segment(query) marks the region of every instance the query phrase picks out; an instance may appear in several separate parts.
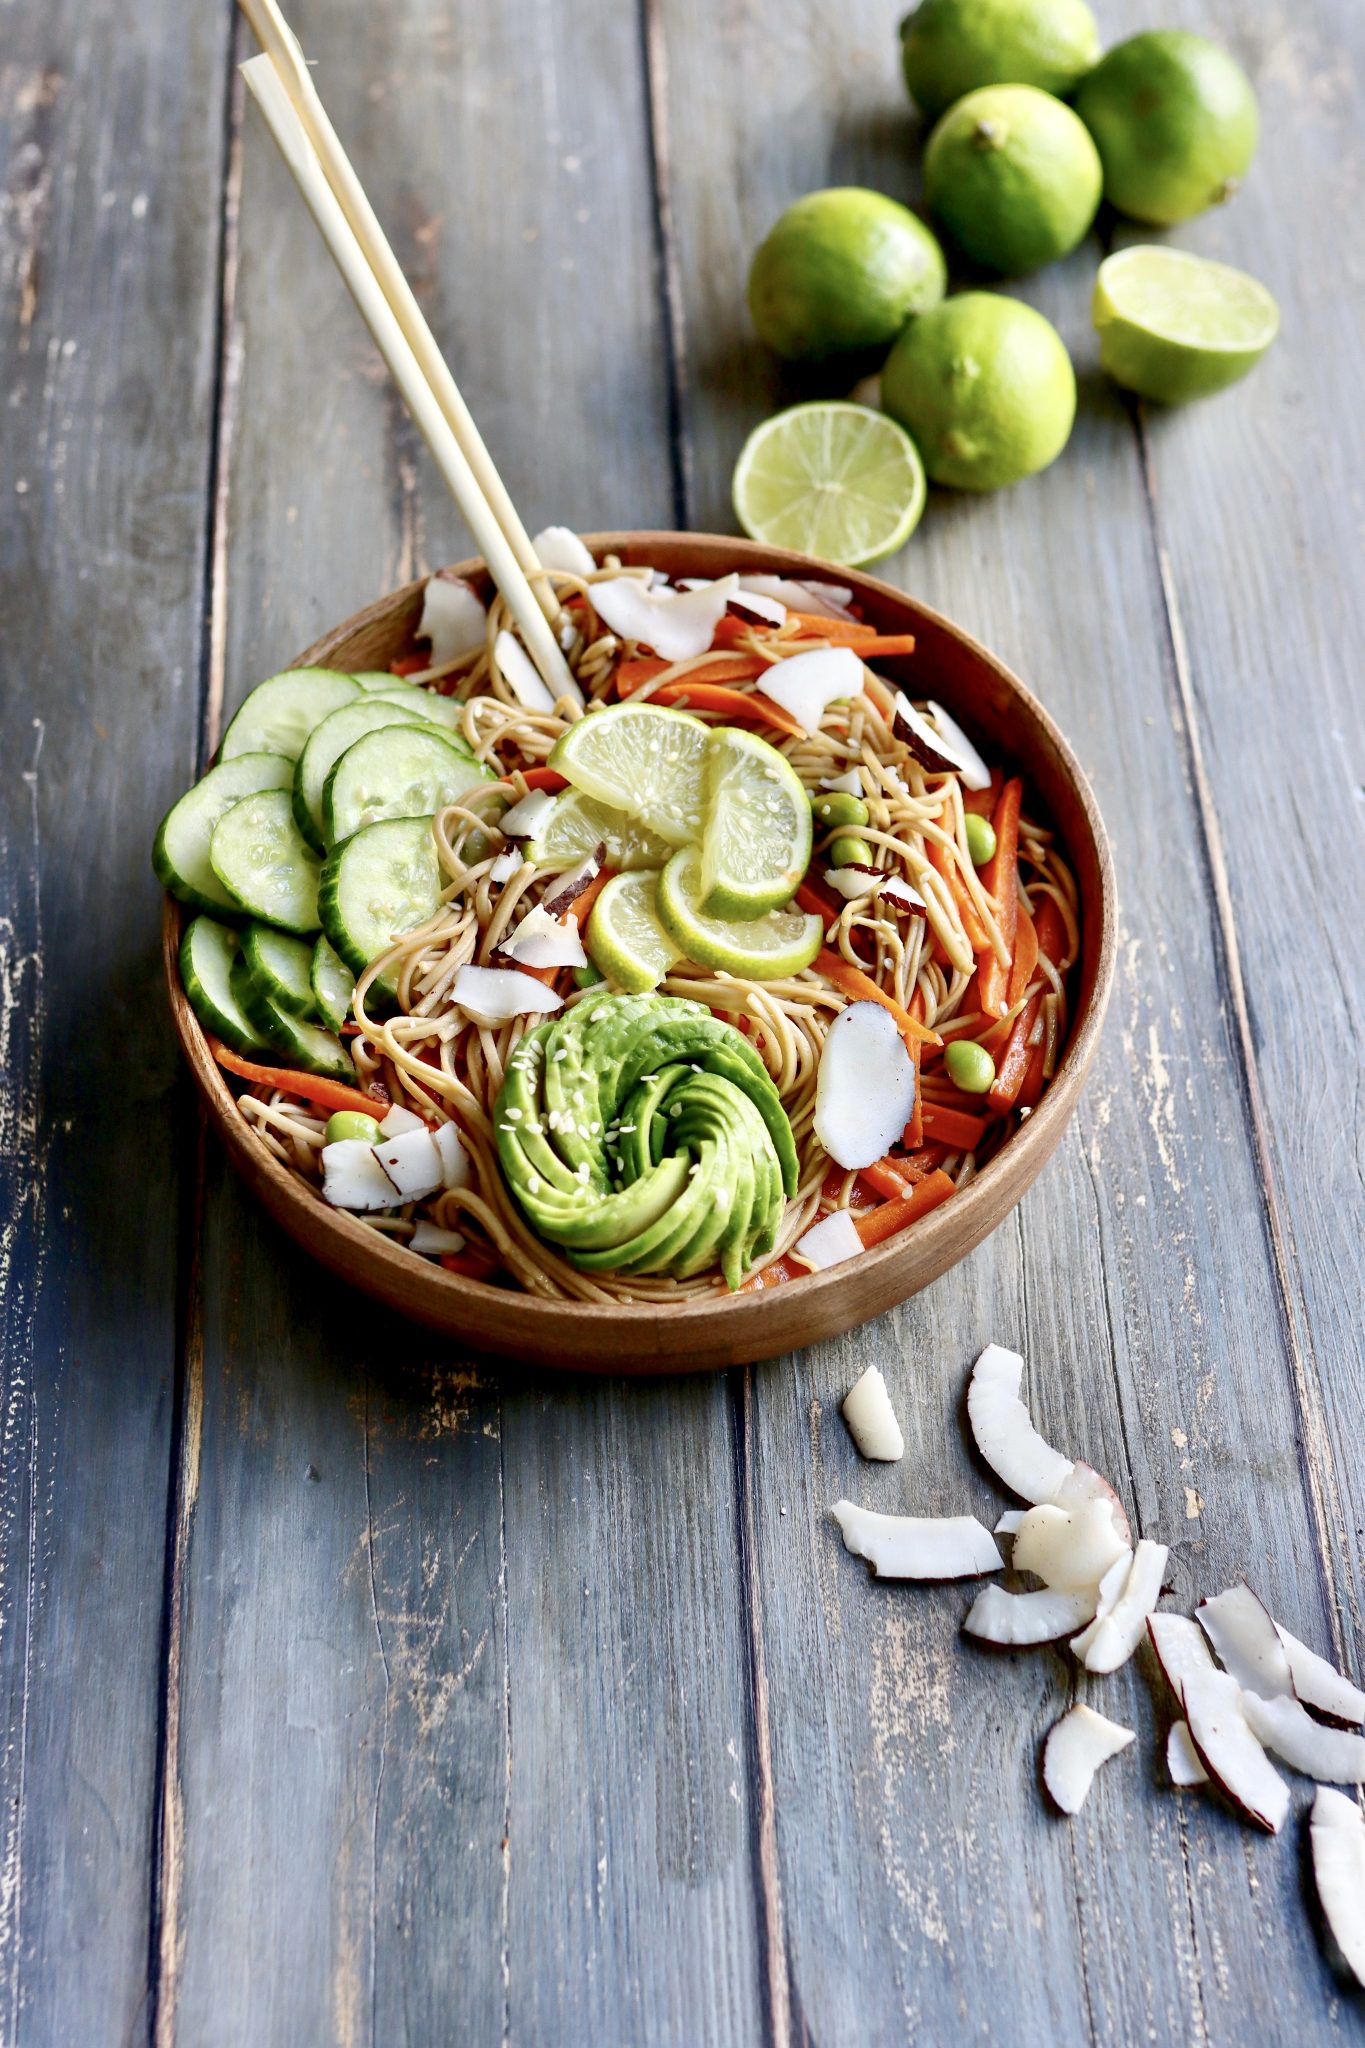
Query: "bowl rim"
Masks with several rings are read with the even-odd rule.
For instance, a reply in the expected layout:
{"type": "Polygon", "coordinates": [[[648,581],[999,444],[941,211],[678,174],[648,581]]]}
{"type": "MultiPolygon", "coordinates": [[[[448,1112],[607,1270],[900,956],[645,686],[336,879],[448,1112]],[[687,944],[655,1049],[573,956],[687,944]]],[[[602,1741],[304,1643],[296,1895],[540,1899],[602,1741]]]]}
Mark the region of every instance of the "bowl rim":
{"type": "MultiPolygon", "coordinates": [[[[1098,877],[1099,929],[1090,999],[1075,1021],[1054,1077],[1038,1106],[964,1190],[916,1222],[911,1230],[863,1253],[856,1266],[864,1278],[883,1272],[912,1246],[922,1262],[942,1272],[957,1259],[939,1257],[950,1237],[965,1235],[970,1250],[1005,1214],[973,1238],[969,1223],[991,1205],[1003,1176],[1015,1175],[1036,1157],[1040,1172],[1069,1118],[1097,1047],[1113,984],[1117,947],[1117,888],[1111,850],[1096,800],[1078,758],[1044,705],[1008,665],[944,613],[879,578],[792,551],[726,536],[687,530],[627,529],[582,535],[592,554],[692,541],[725,549],[738,566],[760,573],[850,582],[895,606],[912,605],[925,622],[960,644],[1022,702],[1044,737],[1075,796],[1090,839],[1098,877]]],[[[614,1329],[641,1337],[665,1318],[671,1330],[704,1325],[723,1312],[734,1356],[756,1359],[773,1354],[747,1341],[770,1315],[772,1296],[766,1289],[702,1297],[677,1303],[624,1304],[551,1299],[478,1281],[421,1261],[426,1304],[411,1311],[430,1323],[454,1322],[461,1303],[501,1307],[509,1322],[507,1350],[550,1357],[554,1330],[614,1329]]],[[[253,1180],[263,1180],[272,1189],[274,1214],[306,1206],[313,1220],[375,1272],[390,1274],[396,1291],[411,1293],[413,1255],[343,1212],[324,1208],[314,1190],[255,1141],[237,1110],[234,1096],[184,993],[179,974],[179,943],[189,910],[167,893],[162,918],[163,961],[176,1031],[200,1091],[214,1110],[229,1148],[253,1180]]],[[[329,651],[418,597],[428,580],[426,574],[380,597],[318,638],[290,666],[324,665],[329,651]]],[[[850,1271],[836,1266],[789,1279],[780,1290],[785,1301],[808,1302],[850,1271]]],[[[482,558],[468,558],[444,572],[474,579],[487,574],[482,558]]]]}

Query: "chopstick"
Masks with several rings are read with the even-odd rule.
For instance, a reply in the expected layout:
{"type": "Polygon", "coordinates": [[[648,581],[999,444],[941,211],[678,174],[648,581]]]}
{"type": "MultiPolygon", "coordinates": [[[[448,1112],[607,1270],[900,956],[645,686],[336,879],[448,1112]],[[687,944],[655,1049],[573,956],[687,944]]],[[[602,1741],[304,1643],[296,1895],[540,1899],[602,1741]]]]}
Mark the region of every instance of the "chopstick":
{"type": "MultiPolygon", "coordinates": [[[[409,337],[324,169],[272,53],[244,62],[241,71],[349,290],[466,521],[553,700],[568,696],[581,707],[582,695],[487,488],[485,477],[491,477],[517,528],[545,589],[549,587],[503,486],[376,221],[373,229],[406,296],[481,454],[484,477],[477,473],[409,337]]],[[[346,165],[356,193],[369,211],[359,184],[346,165]]],[[[293,41],[280,16],[282,36],[293,41]]]]}

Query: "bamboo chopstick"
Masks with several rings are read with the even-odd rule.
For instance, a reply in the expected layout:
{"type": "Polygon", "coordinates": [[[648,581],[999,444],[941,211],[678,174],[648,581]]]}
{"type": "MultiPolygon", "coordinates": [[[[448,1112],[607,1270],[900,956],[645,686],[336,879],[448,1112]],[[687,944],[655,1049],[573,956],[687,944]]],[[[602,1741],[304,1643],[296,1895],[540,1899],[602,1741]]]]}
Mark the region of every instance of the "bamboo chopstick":
{"type": "Polygon", "coordinates": [[[468,525],[553,700],[569,696],[581,706],[583,699],[562,651],[498,517],[417,358],[410,341],[328,179],[272,56],[266,54],[243,63],[242,73],[351,294],[468,525]]]}

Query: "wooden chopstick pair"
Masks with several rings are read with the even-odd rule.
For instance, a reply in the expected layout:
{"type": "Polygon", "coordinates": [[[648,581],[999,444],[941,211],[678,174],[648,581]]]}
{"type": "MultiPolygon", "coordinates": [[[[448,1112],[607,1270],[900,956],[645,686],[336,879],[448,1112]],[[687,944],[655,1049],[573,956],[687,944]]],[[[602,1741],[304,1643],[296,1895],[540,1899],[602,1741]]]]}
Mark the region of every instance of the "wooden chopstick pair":
{"type": "Polygon", "coordinates": [[[242,73],[355,302],[466,521],[552,698],[582,699],[554,630],[562,614],[557,598],[436,341],[322,105],[298,43],[275,0],[239,0],[265,53],[243,64],[242,73]]]}

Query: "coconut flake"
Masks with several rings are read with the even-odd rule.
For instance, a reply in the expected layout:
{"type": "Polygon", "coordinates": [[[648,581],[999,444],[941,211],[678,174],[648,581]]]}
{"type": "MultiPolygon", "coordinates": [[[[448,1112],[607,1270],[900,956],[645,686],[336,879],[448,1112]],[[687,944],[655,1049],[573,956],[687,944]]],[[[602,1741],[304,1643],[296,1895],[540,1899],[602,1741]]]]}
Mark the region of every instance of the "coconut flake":
{"type": "Polygon", "coordinates": [[[1091,1502],[1069,1513],[1050,1504],[1037,1505],[1026,1512],[1014,1541],[1013,1562],[1015,1570],[1036,1574],[1048,1587],[1072,1590],[1098,1586],[1110,1568],[1122,1557],[1124,1550],[1105,1502],[1091,1502]]]}
{"type": "Polygon", "coordinates": [[[899,911],[926,909],[925,900],[911,884],[899,875],[891,874],[881,881],[878,891],[878,903],[888,903],[899,911]]]}
{"type": "Polygon", "coordinates": [[[444,1188],[444,1175],[441,1157],[431,1135],[423,1125],[382,1140],[372,1148],[381,1167],[393,1185],[399,1200],[404,1203],[422,1200],[444,1188]]]}
{"type": "Polygon", "coordinates": [[[1071,1462],[1045,1442],[1034,1428],[1019,1392],[1023,1371],[1023,1356],[993,1343],[984,1349],[974,1365],[967,1396],[968,1418],[980,1455],[1006,1487],[1031,1503],[1051,1501],[1074,1469],[1071,1462]]]}
{"type": "Polygon", "coordinates": [[[897,692],[892,726],[895,734],[924,768],[934,773],[956,772],[968,790],[981,791],[990,787],[991,774],[980,754],[953,720],[936,705],[930,703],[925,709],[934,716],[934,725],[916,709],[903,692],[897,692]]]}
{"type": "Polygon", "coordinates": [[[681,592],[647,589],[638,577],[622,577],[595,583],[590,597],[599,618],[617,635],[640,643],[668,662],[688,659],[707,651],[729,600],[738,587],[738,576],[732,575],[697,589],[681,592]]]}
{"type": "Polygon", "coordinates": [[[488,880],[493,883],[505,884],[523,863],[523,855],[520,849],[515,847],[502,852],[494,858],[489,869],[488,880]]]}
{"type": "Polygon", "coordinates": [[[498,828],[508,837],[533,838],[542,830],[555,805],[555,793],[543,790],[533,790],[508,808],[497,821],[498,828]]]}
{"type": "Polygon", "coordinates": [[[792,1249],[818,1271],[844,1262],[861,1254],[864,1248],[849,1210],[835,1210],[805,1232],[792,1249]]]}
{"type": "Polygon", "coordinates": [[[570,574],[586,579],[595,574],[596,564],[589,550],[576,533],[564,526],[550,525],[533,537],[531,546],[543,567],[551,571],[570,574]]]}
{"type": "Polygon", "coordinates": [[[898,1462],[904,1454],[904,1441],[882,1373],[876,1366],[870,1366],[852,1387],[842,1403],[842,1412],[859,1452],[870,1461],[898,1462]]]}
{"type": "Polygon", "coordinates": [[[495,640],[494,653],[497,664],[518,702],[532,712],[554,712],[556,699],[527,652],[509,629],[502,629],[495,640]]]}
{"type": "Polygon", "coordinates": [[[1156,1657],[1177,1700],[1182,1698],[1185,1681],[1191,1677],[1197,1678],[1216,1669],[1204,1635],[1196,1623],[1187,1616],[1169,1613],[1154,1613],[1148,1618],[1147,1629],[1156,1657]]]}
{"type": "Polygon", "coordinates": [[[881,871],[863,864],[849,864],[842,867],[824,870],[825,881],[835,893],[850,901],[856,901],[871,895],[878,885],[881,871]]]}
{"type": "Polygon", "coordinates": [[[441,1160],[445,1189],[450,1190],[468,1185],[471,1175],[470,1161],[459,1131],[454,1121],[448,1121],[433,1130],[432,1136],[441,1160]]]}
{"type": "Polygon", "coordinates": [[[542,901],[542,907],[555,917],[562,917],[591,885],[599,874],[606,858],[606,841],[600,841],[594,850],[575,865],[561,873],[548,887],[542,901]]]}
{"type": "Polygon", "coordinates": [[[539,969],[584,966],[588,959],[577,924],[570,916],[560,919],[553,916],[543,904],[530,909],[516,926],[510,937],[502,940],[499,951],[525,967],[539,969]]]}
{"type": "Polygon", "coordinates": [[[490,969],[467,964],[459,969],[451,990],[451,1000],[475,1022],[494,1029],[520,1015],[552,1013],[563,1006],[563,997],[532,976],[516,970],[490,969]]]}
{"type": "Polygon", "coordinates": [[[423,1256],[438,1256],[458,1254],[465,1248],[467,1240],[460,1232],[444,1229],[424,1220],[419,1220],[415,1225],[407,1246],[408,1250],[423,1256]]]}
{"type": "Polygon", "coordinates": [[[1329,1932],[1343,1961],[1358,1983],[1365,1985],[1365,1819],[1357,1802],[1325,1786],[1317,1791],[1311,1815],[1310,1835],[1315,1884],[1329,1932]]]}
{"type": "Polygon", "coordinates": [[[808,584],[773,575],[761,574],[743,575],[739,578],[739,589],[775,600],[789,610],[832,618],[851,619],[853,615],[848,607],[852,591],[832,584],[808,584]]]}
{"type": "Polygon", "coordinates": [[[840,1499],[829,1511],[840,1527],[847,1551],[868,1561],[878,1578],[941,1580],[977,1576],[1003,1569],[1003,1561],[989,1532],[974,1517],[926,1518],[879,1514],[840,1499]]]}
{"type": "Polygon", "coordinates": [[[1135,1739],[1135,1732],[1102,1716],[1083,1703],[1076,1704],[1051,1728],[1044,1747],[1043,1779],[1049,1793],[1061,1811],[1073,1816],[1085,1801],[1097,1771],[1109,1759],[1125,1750],[1135,1739]]]}
{"type": "Polygon", "coordinates": [[[1040,1590],[1012,1594],[993,1584],[983,1588],[963,1623],[965,1633],[1003,1647],[1036,1646],[1063,1638],[1090,1617],[1094,1603],[1093,1592],[1040,1590]]]}
{"type": "Polygon", "coordinates": [[[827,791],[845,793],[861,797],[863,789],[862,776],[860,769],[854,768],[836,777],[820,779],[819,788],[827,791]]]}
{"type": "Polygon", "coordinates": [[[1195,1616],[1227,1671],[1234,1677],[1241,1688],[1265,1698],[1293,1696],[1294,1688],[1288,1658],[1265,1606],[1244,1582],[1199,1603],[1195,1616]]]}
{"type": "Polygon", "coordinates": [[[1122,1502],[1110,1482],[1084,1461],[1077,1459],[1070,1473],[1052,1496],[1054,1504],[1069,1510],[1093,1500],[1102,1500],[1108,1503],[1119,1538],[1128,1547],[1132,1542],[1132,1533],[1122,1502]]]}
{"type": "Polygon", "coordinates": [[[1255,1738],[1296,1770],[1321,1782],[1359,1784],[1365,1781],[1365,1737],[1316,1722],[1297,1699],[1280,1695],[1267,1700],[1244,1690],[1241,1708],[1255,1738]]]}
{"type": "MultiPolygon", "coordinates": [[[[746,590],[742,586],[729,592],[728,599],[729,608],[738,610],[765,623],[780,627],[787,618],[787,606],[775,599],[746,590]]],[[[678,585],[681,590],[691,591],[713,588],[713,579],[681,578],[678,585]]]]}
{"type": "Polygon", "coordinates": [[[430,641],[432,667],[441,666],[481,649],[486,640],[487,614],[484,605],[471,585],[463,579],[438,572],[427,580],[416,637],[430,641]]]}
{"type": "Polygon", "coordinates": [[[1168,1732],[1166,1751],[1167,1768],[1173,1785],[1181,1789],[1208,1783],[1208,1775],[1200,1761],[1194,1746],[1187,1723],[1183,1719],[1173,1722],[1168,1732]]]}
{"type": "Polygon", "coordinates": [[[819,1064],[813,1126],[817,1139],[832,1159],[846,1169],[861,1168],[883,1158],[902,1136],[914,1110],[917,1071],[891,1013],[880,1003],[860,1000],[839,1012],[827,1033],[819,1064]]]}
{"type": "Polygon", "coordinates": [[[396,1137],[407,1131],[418,1129],[423,1130],[427,1128],[422,1118],[399,1104],[393,1104],[379,1123],[380,1136],[386,1139],[396,1137]]]}
{"type": "Polygon", "coordinates": [[[1071,1648],[1092,1674],[1109,1674],[1120,1668],[1133,1655],[1160,1596],[1168,1552],[1167,1546],[1141,1539],[1128,1564],[1122,1557],[1106,1577],[1094,1623],[1071,1643],[1071,1648]],[[1109,1606],[1107,1589],[1112,1577],[1122,1572],[1122,1589],[1109,1606]]]}
{"type": "Polygon", "coordinates": [[[1271,1833],[1278,1833],[1288,1812],[1290,1799],[1288,1787],[1270,1762],[1243,1713],[1241,1688],[1229,1673],[1212,1669],[1185,1677],[1181,1697],[1193,1744],[1208,1777],[1247,1818],[1271,1833]]]}
{"type": "Polygon", "coordinates": [[[399,1201],[393,1185],[376,1158],[372,1145],[364,1137],[337,1141],[322,1148],[323,1198],[332,1206],[351,1211],[372,1211],[394,1208],[399,1201]]]}
{"type": "Polygon", "coordinates": [[[1025,1512],[1022,1508],[1003,1511],[994,1527],[994,1533],[998,1536],[1003,1535],[1013,1538],[1018,1532],[1025,1512]]]}
{"type": "Polygon", "coordinates": [[[1295,1693],[1305,1706],[1334,1721],[1353,1726],[1365,1724],[1365,1693],[1328,1662],[1275,1622],[1276,1632],[1286,1652],[1295,1693]]]}
{"type": "Polygon", "coordinates": [[[763,694],[786,710],[808,734],[818,732],[826,709],[836,701],[851,699],[863,692],[865,672],[861,659],[848,647],[830,647],[793,655],[771,665],[763,675],[763,694]]]}

